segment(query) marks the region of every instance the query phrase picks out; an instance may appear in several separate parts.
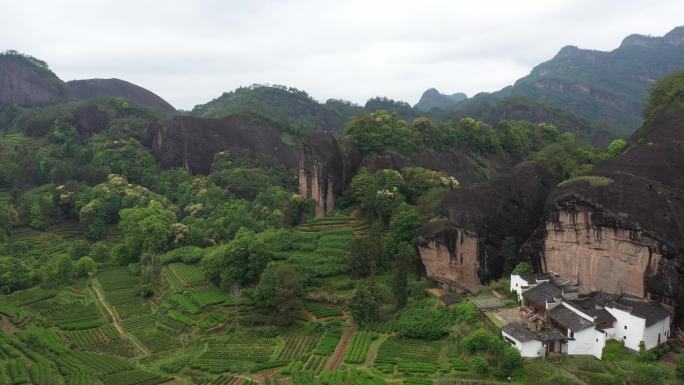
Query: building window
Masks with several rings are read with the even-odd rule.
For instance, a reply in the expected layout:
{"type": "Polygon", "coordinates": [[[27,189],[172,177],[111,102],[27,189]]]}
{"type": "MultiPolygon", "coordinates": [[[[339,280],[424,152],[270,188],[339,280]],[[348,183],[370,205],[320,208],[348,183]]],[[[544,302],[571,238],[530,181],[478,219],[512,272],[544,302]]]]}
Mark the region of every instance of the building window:
{"type": "Polygon", "coordinates": [[[596,342],[599,342],[599,340],[600,339],[596,338],[596,342]]]}
{"type": "Polygon", "coordinates": [[[624,329],[627,330],[627,325],[626,326],[625,324],[624,329]]]}

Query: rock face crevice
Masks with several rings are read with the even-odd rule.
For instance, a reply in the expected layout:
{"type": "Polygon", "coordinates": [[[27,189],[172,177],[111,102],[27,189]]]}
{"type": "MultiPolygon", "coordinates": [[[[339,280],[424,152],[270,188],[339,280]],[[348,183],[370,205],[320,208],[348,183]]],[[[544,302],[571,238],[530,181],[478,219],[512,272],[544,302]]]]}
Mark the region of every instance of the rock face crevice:
{"type": "Polygon", "coordinates": [[[335,196],[341,194],[345,186],[350,180],[359,162],[344,152],[334,135],[323,132],[312,132],[304,138],[299,165],[299,189],[301,196],[315,200],[316,217],[320,217],[335,209],[335,196]]]}

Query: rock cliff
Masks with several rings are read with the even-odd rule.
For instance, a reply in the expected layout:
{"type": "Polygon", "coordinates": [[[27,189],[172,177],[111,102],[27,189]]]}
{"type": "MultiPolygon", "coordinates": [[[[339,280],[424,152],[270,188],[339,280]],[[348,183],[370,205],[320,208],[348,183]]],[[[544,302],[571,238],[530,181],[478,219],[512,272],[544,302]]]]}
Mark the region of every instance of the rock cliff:
{"type": "Polygon", "coordinates": [[[297,156],[294,148],[282,142],[280,129],[270,125],[266,122],[259,122],[246,115],[237,114],[218,119],[189,117],[176,117],[157,126],[151,127],[146,143],[151,149],[153,154],[163,167],[183,167],[193,174],[209,174],[215,154],[226,149],[240,149],[255,157],[271,157],[290,169],[297,166],[297,156]]]}
{"type": "Polygon", "coordinates": [[[67,83],[72,98],[79,100],[84,100],[105,97],[120,97],[128,100],[140,106],[156,109],[168,113],[175,113],[176,111],[173,106],[157,95],[146,89],[126,81],[118,79],[88,79],[86,80],[74,80],[67,83]]]}
{"type": "Polygon", "coordinates": [[[542,212],[547,194],[555,183],[554,179],[546,169],[534,163],[525,163],[515,166],[511,173],[480,183],[451,192],[445,199],[438,212],[438,216],[420,230],[422,240],[418,250],[429,277],[452,289],[475,290],[483,283],[502,276],[504,267],[504,239],[513,240],[515,248],[531,235],[535,228],[542,212]]]}
{"type": "Polygon", "coordinates": [[[684,304],[684,292],[681,287],[684,270],[684,179],[680,171],[684,168],[684,109],[665,109],[648,121],[632,137],[628,150],[621,156],[601,163],[590,175],[561,183],[550,195],[545,205],[545,211],[538,229],[521,250],[540,270],[556,272],[566,279],[577,280],[584,291],[602,290],[612,293],[626,293],[656,300],[668,305],[684,304]]]}
{"type": "Polygon", "coordinates": [[[53,72],[49,70],[46,64],[32,57],[19,54],[1,54],[0,59],[0,106],[14,104],[31,107],[40,106],[67,100],[69,96],[69,88],[53,72]]]}
{"type": "Polygon", "coordinates": [[[358,156],[353,146],[341,146],[335,136],[329,133],[319,132],[314,132],[307,135],[304,139],[299,162],[299,190],[304,197],[313,199],[316,203],[316,216],[321,217],[335,208],[335,196],[341,194],[345,186],[350,180],[358,165],[358,156]]]}

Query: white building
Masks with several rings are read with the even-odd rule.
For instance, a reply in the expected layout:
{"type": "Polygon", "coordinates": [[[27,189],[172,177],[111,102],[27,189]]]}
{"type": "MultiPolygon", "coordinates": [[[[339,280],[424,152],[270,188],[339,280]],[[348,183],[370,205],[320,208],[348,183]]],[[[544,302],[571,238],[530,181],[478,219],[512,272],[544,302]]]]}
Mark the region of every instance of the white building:
{"type": "Polygon", "coordinates": [[[510,291],[518,293],[518,297],[521,301],[523,292],[535,287],[538,284],[544,282],[549,282],[551,275],[546,273],[538,273],[526,274],[512,273],[510,280],[510,291]]]}
{"type": "Polygon", "coordinates": [[[645,348],[649,350],[667,341],[670,330],[671,318],[670,313],[657,303],[642,301],[628,297],[622,297],[605,306],[605,309],[616,318],[613,334],[614,339],[623,341],[626,347],[633,350],[639,350],[640,343],[644,342],[645,348]]]}
{"type": "Polygon", "coordinates": [[[671,314],[659,304],[639,298],[622,295],[612,295],[601,292],[581,295],[574,290],[574,286],[551,275],[529,275],[511,274],[511,290],[518,292],[527,311],[541,319],[545,327],[549,326],[554,330],[536,333],[521,325],[508,325],[502,329],[502,336],[520,351],[523,357],[540,357],[552,353],[575,355],[592,355],[600,360],[606,341],[612,339],[622,341],[627,348],[638,351],[642,341],[647,351],[666,342],[670,331],[671,314]]]}
{"type": "Polygon", "coordinates": [[[508,324],[502,328],[502,335],[506,341],[510,343],[518,349],[522,357],[532,358],[537,357],[542,357],[544,351],[540,337],[535,333],[531,331],[524,326],[515,324],[508,324]]]}

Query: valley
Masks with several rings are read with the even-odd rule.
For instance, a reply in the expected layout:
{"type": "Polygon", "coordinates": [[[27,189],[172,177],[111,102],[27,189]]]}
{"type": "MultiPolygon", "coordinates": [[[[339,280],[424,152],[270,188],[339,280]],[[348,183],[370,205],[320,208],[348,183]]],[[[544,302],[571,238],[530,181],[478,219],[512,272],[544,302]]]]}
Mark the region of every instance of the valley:
{"type": "Polygon", "coordinates": [[[13,50],[0,54],[0,385],[499,385],[670,385],[684,382],[684,177],[684,63],[682,59],[682,26],[660,37],[629,36],[611,53],[567,47],[514,84],[492,94],[444,94],[429,88],[416,106],[384,97],[371,98],[364,106],[334,98],[322,103],[295,87],[264,84],[237,88],[191,110],[181,111],[150,91],[121,79],[61,80],[43,60],[13,50]]]}

